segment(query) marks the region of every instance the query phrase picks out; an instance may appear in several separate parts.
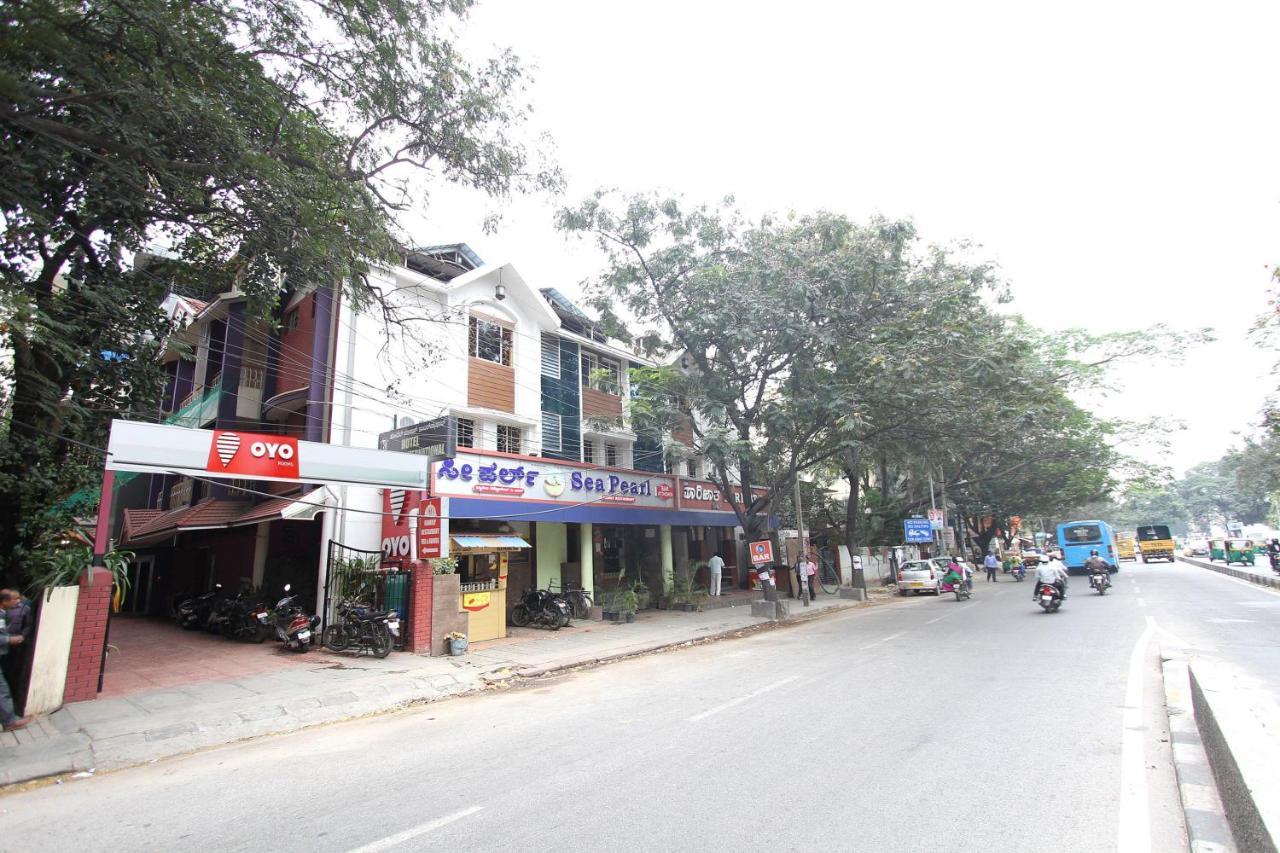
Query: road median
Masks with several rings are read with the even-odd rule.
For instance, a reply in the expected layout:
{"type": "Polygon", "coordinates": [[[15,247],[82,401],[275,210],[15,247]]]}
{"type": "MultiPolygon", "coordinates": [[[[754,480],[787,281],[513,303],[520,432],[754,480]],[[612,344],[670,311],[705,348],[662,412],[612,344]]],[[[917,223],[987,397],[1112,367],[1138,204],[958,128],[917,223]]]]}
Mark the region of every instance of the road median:
{"type": "Polygon", "coordinates": [[[1177,559],[1182,562],[1262,586],[1275,589],[1280,589],[1280,576],[1269,576],[1242,568],[1218,564],[1207,560],[1182,556],[1177,559]]]}

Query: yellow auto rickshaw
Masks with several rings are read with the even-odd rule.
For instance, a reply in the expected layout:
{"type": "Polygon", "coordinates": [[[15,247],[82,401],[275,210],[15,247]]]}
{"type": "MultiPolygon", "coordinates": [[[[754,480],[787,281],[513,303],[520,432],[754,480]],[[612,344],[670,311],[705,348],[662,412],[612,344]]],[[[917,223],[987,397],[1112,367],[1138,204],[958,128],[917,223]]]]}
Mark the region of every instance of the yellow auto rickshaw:
{"type": "Polygon", "coordinates": [[[1117,537],[1116,541],[1118,560],[1123,561],[1127,560],[1136,562],[1135,540],[1131,537],[1117,537]]]}

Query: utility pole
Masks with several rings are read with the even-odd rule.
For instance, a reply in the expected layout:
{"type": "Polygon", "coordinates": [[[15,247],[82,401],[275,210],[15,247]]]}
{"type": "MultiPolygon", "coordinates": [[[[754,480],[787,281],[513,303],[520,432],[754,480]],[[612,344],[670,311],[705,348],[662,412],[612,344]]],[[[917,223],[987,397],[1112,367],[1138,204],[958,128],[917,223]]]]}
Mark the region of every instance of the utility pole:
{"type": "MultiPolygon", "coordinates": [[[[794,499],[796,514],[797,531],[799,539],[801,556],[807,561],[808,550],[806,546],[804,522],[801,501],[800,482],[798,472],[794,481],[794,499]]],[[[798,578],[800,586],[800,595],[804,607],[810,606],[807,577],[798,578]]]]}
{"type": "Polygon", "coordinates": [[[949,554],[951,550],[946,547],[946,533],[948,526],[947,522],[948,518],[948,506],[945,474],[940,465],[939,471],[943,520],[942,529],[940,532],[942,539],[942,544],[945,552],[949,554]]]}
{"type": "MultiPolygon", "coordinates": [[[[931,509],[934,511],[938,510],[932,468],[930,464],[929,469],[929,482],[931,509]]],[[[932,521],[931,523],[931,538],[936,552],[931,556],[939,556],[942,550],[939,546],[939,539],[940,531],[936,531],[932,530],[932,521]]]]}

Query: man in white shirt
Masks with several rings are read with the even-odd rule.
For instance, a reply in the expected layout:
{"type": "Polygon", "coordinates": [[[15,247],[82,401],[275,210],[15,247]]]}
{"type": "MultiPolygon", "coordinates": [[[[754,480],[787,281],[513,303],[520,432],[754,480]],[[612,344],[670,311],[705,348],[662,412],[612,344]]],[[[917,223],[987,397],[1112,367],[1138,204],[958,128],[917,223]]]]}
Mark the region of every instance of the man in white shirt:
{"type": "Polygon", "coordinates": [[[1033,600],[1038,599],[1041,584],[1049,584],[1058,588],[1064,601],[1066,596],[1068,573],[1057,563],[1044,562],[1037,565],[1036,583],[1033,587],[1033,600]]]}
{"type": "Polygon", "coordinates": [[[722,574],[725,564],[725,562],[718,551],[708,560],[709,580],[709,594],[712,596],[721,596],[721,591],[722,574]]]}

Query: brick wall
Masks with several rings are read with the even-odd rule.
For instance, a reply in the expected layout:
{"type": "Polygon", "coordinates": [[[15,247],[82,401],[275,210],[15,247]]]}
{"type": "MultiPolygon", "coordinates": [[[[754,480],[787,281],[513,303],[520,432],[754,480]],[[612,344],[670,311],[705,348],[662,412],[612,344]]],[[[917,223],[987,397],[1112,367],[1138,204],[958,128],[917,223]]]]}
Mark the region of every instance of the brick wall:
{"type": "Polygon", "coordinates": [[[406,567],[411,569],[412,587],[410,599],[408,624],[409,634],[406,638],[406,650],[415,653],[431,653],[432,615],[434,602],[433,589],[433,574],[429,565],[417,562],[408,563],[406,567]]]}
{"type": "Polygon", "coordinates": [[[104,568],[91,569],[95,572],[93,587],[89,586],[89,572],[82,574],[73,632],[71,650],[63,699],[65,703],[96,699],[112,589],[112,576],[104,568]]]}

